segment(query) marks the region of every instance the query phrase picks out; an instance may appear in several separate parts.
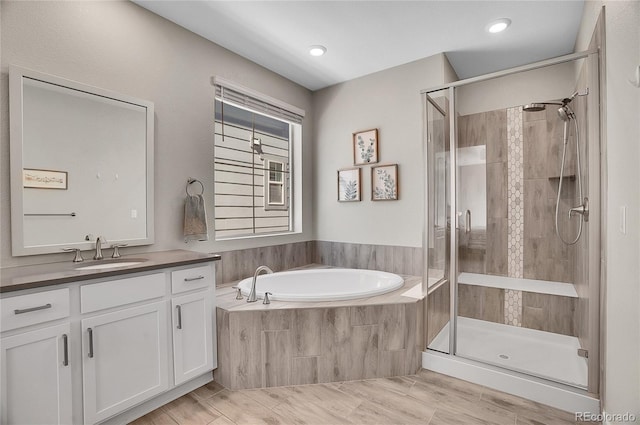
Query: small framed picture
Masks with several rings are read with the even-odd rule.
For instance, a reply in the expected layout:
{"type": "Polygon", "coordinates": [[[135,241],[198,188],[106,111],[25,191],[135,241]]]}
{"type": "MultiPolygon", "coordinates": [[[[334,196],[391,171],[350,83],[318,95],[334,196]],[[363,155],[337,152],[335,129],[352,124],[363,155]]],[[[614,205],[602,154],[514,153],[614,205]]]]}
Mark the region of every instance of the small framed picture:
{"type": "Polygon", "coordinates": [[[363,165],[376,163],[379,161],[378,148],[378,129],[371,129],[364,131],[353,133],[353,145],[354,165],[363,165]]]}
{"type": "Polygon", "coordinates": [[[392,164],[390,165],[385,165],[375,166],[371,168],[372,176],[372,201],[385,200],[398,200],[398,164],[392,164]]]}
{"type": "Polygon", "coordinates": [[[57,189],[66,190],[68,187],[67,181],[68,173],[64,171],[59,171],[36,169],[29,169],[25,168],[23,171],[23,187],[26,188],[51,189],[57,189]]]}
{"type": "Polygon", "coordinates": [[[338,201],[343,202],[361,201],[361,168],[352,168],[350,169],[346,169],[338,170],[337,178],[338,196],[338,201]]]}

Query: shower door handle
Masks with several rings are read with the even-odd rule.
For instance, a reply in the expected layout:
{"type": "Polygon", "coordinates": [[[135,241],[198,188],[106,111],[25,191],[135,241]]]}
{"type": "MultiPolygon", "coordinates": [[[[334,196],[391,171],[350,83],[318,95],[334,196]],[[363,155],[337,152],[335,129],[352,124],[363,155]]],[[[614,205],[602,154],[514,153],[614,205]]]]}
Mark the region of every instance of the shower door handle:
{"type": "Polygon", "coordinates": [[[470,210],[466,210],[465,215],[465,233],[470,233],[471,231],[471,212],[470,210]]]}

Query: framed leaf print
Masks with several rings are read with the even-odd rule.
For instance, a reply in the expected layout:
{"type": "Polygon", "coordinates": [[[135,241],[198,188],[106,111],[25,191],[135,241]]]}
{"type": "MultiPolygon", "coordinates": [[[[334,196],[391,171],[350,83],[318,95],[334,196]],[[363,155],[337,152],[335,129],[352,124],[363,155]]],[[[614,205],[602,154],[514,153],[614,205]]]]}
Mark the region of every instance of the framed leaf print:
{"type": "Polygon", "coordinates": [[[396,163],[391,165],[385,165],[375,166],[371,168],[372,172],[372,201],[385,200],[398,200],[398,166],[396,163]]]}
{"type": "Polygon", "coordinates": [[[352,168],[350,169],[338,170],[337,180],[338,194],[338,201],[344,202],[361,201],[361,172],[360,168],[352,168]]]}
{"type": "Polygon", "coordinates": [[[364,131],[353,133],[353,143],[354,165],[363,165],[376,163],[379,161],[378,148],[378,129],[371,129],[364,131]]]}

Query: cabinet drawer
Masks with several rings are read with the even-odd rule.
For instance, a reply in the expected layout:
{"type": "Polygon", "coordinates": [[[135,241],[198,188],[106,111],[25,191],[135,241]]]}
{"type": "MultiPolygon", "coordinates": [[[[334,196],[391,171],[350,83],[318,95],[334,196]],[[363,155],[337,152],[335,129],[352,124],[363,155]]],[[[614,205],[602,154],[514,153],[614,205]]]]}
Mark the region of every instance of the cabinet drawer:
{"type": "Polygon", "coordinates": [[[172,293],[174,294],[207,287],[214,285],[212,265],[207,263],[207,265],[174,271],[171,273],[172,285],[172,293]]]}
{"type": "Polygon", "coordinates": [[[81,313],[88,313],[105,309],[161,297],[165,295],[165,273],[155,274],[115,280],[81,286],[81,313]]]}
{"type": "Polygon", "coordinates": [[[1,324],[1,331],[9,330],[68,317],[70,313],[69,300],[69,288],[41,292],[7,298],[0,300],[1,324]]]}

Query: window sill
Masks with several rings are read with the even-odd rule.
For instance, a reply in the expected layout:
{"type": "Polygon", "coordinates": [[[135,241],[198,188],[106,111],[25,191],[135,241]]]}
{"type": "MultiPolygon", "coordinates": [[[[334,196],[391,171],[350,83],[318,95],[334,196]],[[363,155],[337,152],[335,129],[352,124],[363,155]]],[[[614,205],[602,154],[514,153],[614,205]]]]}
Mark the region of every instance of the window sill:
{"type": "Polygon", "coordinates": [[[219,238],[215,238],[215,241],[229,241],[233,240],[254,239],[258,239],[271,237],[295,235],[302,234],[302,231],[290,231],[288,232],[283,232],[263,234],[259,234],[243,235],[228,237],[219,238]]]}

